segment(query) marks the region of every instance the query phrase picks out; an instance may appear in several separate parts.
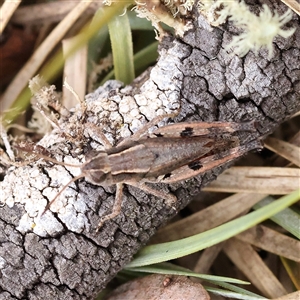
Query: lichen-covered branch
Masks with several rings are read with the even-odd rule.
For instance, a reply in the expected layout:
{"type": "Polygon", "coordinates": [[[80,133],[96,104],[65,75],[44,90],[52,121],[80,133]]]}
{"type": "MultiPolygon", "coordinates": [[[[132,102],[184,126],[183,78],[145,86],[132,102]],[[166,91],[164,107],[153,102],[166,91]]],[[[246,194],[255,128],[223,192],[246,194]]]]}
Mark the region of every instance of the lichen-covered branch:
{"type": "MultiPolygon", "coordinates": [[[[218,28],[210,26],[204,17],[195,11],[190,29],[181,38],[165,37],[160,45],[160,56],[156,65],[138,78],[129,86],[123,87],[113,80],[86,97],[87,108],[82,119],[79,108],[72,114],[62,115],[55,129],[38,143],[57,159],[69,163],[80,164],[86,152],[92,148],[100,150],[101,146],[93,128],[84,125],[91,122],[101,128],[110,142],[114,143],[130,135],[151,119],[160,114],[178,112],[175,122],[191,120],[213,121],[217,120],[238,121],[256,120],[258,124],[257,136],[263,136],[273,131],[280,123],[300,109],[300,37],[299,18],[294,14],[289,26],[296,28],[295,33],[287,39],[280,37],[274,41],[274,56],[269,60],[266,50],[262,50],[256,55],[251,52],[241,58],[225,50],[236,30],[229,22],[218,28]]],[[[0,299],[92,299],[116,274],[149,239],[159,227],[171,218],[175,213],[164,201],[127,185],[120,215],[104,224],[99,233],[95,230],[101,216],[110,212],[114,201],[115,187],[104,187],[92,185],[82,179],[72,183],[43,216],[40,216],[47,204],[71,178],[78,175],[79,169],[74,167],[66,167],[42,160],[36,160],[27,166],[10,168],[0,186],[3,205],[0,209],[0,299]]],[[[155,186],[178,196],[178,210],[187,205],[191,195],[200,191],[203,186],[214,179],[225,167],[214,169],[189,181],[168,186],[155,186]]],[[[274,0],[274,7],[282,13],[286,8],[274,0]]],[[[249,137],[241,135],[241,140],[246,142],[249,137]]]]}

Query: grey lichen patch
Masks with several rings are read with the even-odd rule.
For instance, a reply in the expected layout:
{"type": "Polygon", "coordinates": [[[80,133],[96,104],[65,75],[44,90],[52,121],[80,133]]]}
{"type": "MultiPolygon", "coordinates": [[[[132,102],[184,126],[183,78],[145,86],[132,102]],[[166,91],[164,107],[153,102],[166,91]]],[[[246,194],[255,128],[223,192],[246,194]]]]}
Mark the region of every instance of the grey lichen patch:
{"type": "MultiPolygon", "coordinates": [[[[175,43],[175,49],[170,48],[171,55],[164,51],[163,55],[167,61],[156,66],[151,70],[149,79],[140,84],[124,87],[117,81],[110,81],[93,94],[86,97],[86,105],[85,120],[82,121],[82,111],[80,103],[76,108],[55,121],[55,130],[38,143],[53,154],[60,154],[53,157],[65,162],[77,165],[78,167],[59,166],[54,163],[47,163],[37,159],[33,166],[21,167],[10,173],[0,185],[4,191],[4,203],[12,208],[16,202],[24,205],[25,213],[21,216],[18,228],[23,233],[32,232],[40,236],[54,236],[66,229],[77,233],[88,232],[92,229],[88,216],[91,206],[87,201],[88,197],[83,197],[81,192],[79,192],[76,183],[68,184],[74,176],[80,175],[80,166],[84,160],[83,152],[87,145],[98,150],[103,148],[94,128],[86,128],[86,122],[93,124],[102,130],[112,145],[116,144],[120,139],[128,137],[139,129],[146,123],[157,116],[179,111],[180,105],[180,91],[182,74],[177,66],[181,64],[180,59],[176,53],[180,51],[180,47],[175,43]],[[61,189],[70,184],[51,205],[48,210],[44,211],[48,203],[55,198],[61,189]],[[73,160],[70,155],[70,142],[72,154],[76,156],[73,160]],[[17,185],[19,189],[11,190],[17,185]]],[[[98,203],[93,209],[101,208],[101,198],[98,203]]],[[[83,186],[83,190],[87,189],[83,186]]]]}
{"type": "Polygon", "coordinates": [[[88,116],[87,120],[101,126],[110,142],[114,145],[116,140],[127,137],[138,130],[144,124],[157,116],[179,111],[180,107],[180,93],[182,73],[177,66],[181,64],[180,57],[177,53],[182,53],[179,45],[175,41],[174,48],[170,48],[170,53],[164,51],[162,55],[165,59],[164,63],[158,64],[151,70],[149,79],[140,86],[133,85],[122,88],[120,84],[111,81],[98,89],[95,93],[86,96],[88,116]],[[108,90],[110,86],[114,86],[115,90],[108,90]]]}
{"type": "MultiPolygon", "coordinates": [[[[110,81],[86,98],[87,110],[83,112],[80,105],[69,113],[61,116],[54,131],[39,143],[53,153],[59,153],[65,162],[80,164],[84,161],[83,156],[88,147],[99,150],[104,148],[93,128],[85,128],[86,122],[92,123],[103,131],[110,143],[114,145],[120,140],[129,136],[158,115],[180,112],[182,116],[189,114],[204,120],[245,120],[256,117],[261,118],[259,110],[254,104],[259,105],[267,98],[283,90],[284,95],[289,87],[284,76],[281,81],[282,85],[274,91],[269,86],[276,81],[269,76],[274,73],[271,62],[260,58],[259,63],[251,53],[243,60],[235,56],[231,56],[221,47],[223,35],[219,29],[212,30],[204,18],[200,17],[196,22],[200,28],[195,32],[188,32],[183,42],[168,37],[164,42],[168,46],[161,48],[159,61],[140,82],[136,80],[132,85],[124,87],[118,81],[110,81]],[[251,97],[247,104],[239,103],[239,98],[251,97]],[[76,160],[68,159],[71,151],[76,160]],[[228,94],[232,99],[223,100],[228,94]],[[261,65],[262,60],[266,65],[261,65]],[[258,81],[257,85],[252,83],[258,81]],[[216,110],[218,106],[218,117],[216,110]]],[[[53,236],[62,230],[64,226],[70,230],[79,233],[92,231],[89,213],[96,218],[104,212],[107,213],[111,207],[106,203],[107,197],[100,197],[90,204],[88,187],[83,185],[82,192],[75,183],[71,184],[40,219],[39,218],[45,207],[72,178],[80,174],[80,168],[54,166],[44,167],[44,173],[38,165],[26,173],[26,166],[15,174],[15,184],[23,187],[23,194],[11,190],[5,193],[5,203],[11,207],[16,203],[23,203],[26,214],[21,218],[20,229],[24,232],[32,231],[43,236],[49,234],[53,236]]],[[[261,108],[265,110],[269,107],[265,102],[261,108]]],[[[101,193],[101,187],[94,193],[101,193]]],[[[281,63],[280,73],[283,67],[281,63]]]]}
{"type": "MultiPolygon", "coordinates": [[[[60,222],[61,222],[70,230],[74,232],[81,233],[84,229],[88,230],[90,226],[89,221],[86,215],[89,209],[84,198],[78,196],[78,192],[75,183],[68,184],[73,177],[80,173],[80,169],[78,167],[76,171],[72,176],[61,166],[57,166],[57,168],[48,168],[48,175],[52,178],[50,186],[44,189],[43,194],[48,200],[48,201],[54,199],[62,188],[69,184],[65,191],[53,202],[50,207],[40,219],[44,219],[48,214],[48,220],[55,212],[60,222]],[[52,189],[51,184],[53,187],[52,189]]],[[[35,231],[37,226],[41,223],[39,219],[34,229],[35,231]]]]}
{"type": "MultiPolygon", "coordinates": [[[[268,113],[270,105],[265,100],[271,97],[286,95],[290,87],[287,76],[281,74],[284,67],[283,63],[277,65],[279,84],[271,86],[275,81],[271,76],[274,72],[273,63],[265,59],[256,60],[253,54],[249,54],[243,61],[236,56],[229,56],[224,48],[229,41],[228,35],[210,26],[203,16],[199,16],[195,22],[199,28],[186,34],[183,42],[168,37],[162,44],[158,63],[151,70],[148,77],[140,83],[136,81],[130,86],[123,87],[120,82],[110,81],[93,93],[86,97],[87,108],[84,121],[80,105],[68,114],[63,114],[57,123],[54,131],[39,143],[47,149],[56,149],[55,145],[59,144],[58,150],[62,156],[69,155],[71,142],[72,154],[80,160],[64,159],[64,161],[78,164],[82,163],[83,152],[87,145],[98,150],[102,147],[93,129],[86,130],[85,122],[91,122],[102,130],[112,145],[134,133],[146,123],[157,116],[180,111],[182,102],[187,101],[181,111],[182,115],[195,113],[196,108],[201,119],[208,120],[216,120],[215,106],[227,95],[232,95],[232,99],[220,103],[218,119],[236,120],[259,116],[259,109],[251,102],[246,105],[239,103],[240,98],[250,97],[256,105],[261,105],[263,111],[275,120],[280,117],[268,113]],[[167,47],[162,46],[166,43],[167,47]]],[[[20,230],[26,232],[30,230],[43,236],[47,234],[53,235],[62,230],[62,224],[71,230],[79,233],[85,230],[90,231],[90,223],[86,215],[91,207],[78,190],[77,184],[73,183],[56,200],[45,214],[39,218],[45,207],[72,178],[80,174],[80,169],[59,166],[51,166],[41,169],[38,163],[33,168],[23,167],[9,174],[1,184],[4,188],[4,203],[11,207],[16,203],[23,204],[26,212],[21,219],[20,230]],[[46,225],[52,222],[47,230],[46,225]],[[15,189],[10,187],[23,187],[15,189]]],[[[93,204],[93,209],[100,209],[93,204]]]]}
{"type": "MultiPolygon", "coordinates": [[[[125,187],[122,211],[117,217],[105,223],[99,232],[95,231],[100,217],[110,213],[115,199],[115,186],[103,187],[90,184],[82,178],[76,183],[72,183],[43,216],[38,215],[72,177],[80,174],[80,168],[60,167],[53,163],[36,160],[29,166],[10,169],[0,187],[5,205],[0,208],[2,215],[2,228],[6,225],[5,242],[1,246],[0,267],[4,289],[16,298],[32,297],[38,299],[94,299],[96,294],[131,258],[141,245],[146,243],[156,230],[173,215],[174,211],[167,208],[163,199],[158,199],[133,187],[125,187]],[[14,232],[20,236],[21,242],[14,244],[10,240],[14,232]],[[26,248],[22,247],[22,241],[32,234],[37,240],[26,240],[26,248]],[[23,284],[14,274],[19,274],[22,267],[23,284]],[[40,248],[41,243],[51,254],[40,248]],[[40,266],[41,262],[46,266],[43,270],[40,266]],[[75,292],[70,292],[72,286],[75,292]],[[31,259],[28,264],[28,255],[31,259]]],[[[40,142],[49,152],[49,156],[69,163],[81,164],[86,153],[91,149],[104,149],[94,130],[85,128],[86,122],[91,122],[101,129],[112,144],[131,134],[157,115],[181,110],[175,121],[200,120],[210,121],[223,120],[244,121],[254,119],[258,122],[259,131],[264,134],[277,125],[277,121],[286,118],[287,111],[294,112],[299,108],[299,73],[296,67],[299,61],[296,50],[299,40],[295,39],[272,60],[266,60],[262,52],[257,59],[249,55],[249,60],[230,55],[224,48],[228,41],[223,41],[225,29],[205,27],[202,20],[195,19],[195,24],[200,24],[182,40],[167,38],[162,42],[160,49],[161,57],[154,68],[135,80],[132,85],[125,87],[113,80],[86,97],[87,109],[83,120],[80,105],[68,114],[62,115],[55,130],[49,134],[40,142]],[[270,84],[266,89],[261,85],[256,86],[256,78],[270,84]],[[286,78],[290,79],[292,84],[286,84],[286,78]],[[273,92],[268,96],[270,85],[273,92]],[[284,98],[278,95],[279,88],[284,98]]],[[[206,184],[214,179],[223,169],[219,167],[189,181],[170,186],[164,185],[166,192],[172,191],[178,198],[178,207],[182,208],[188,203],[190,195],[198,192],[206,184]]],[[[154,185],[159,190],[161,185],[154,185]]]]}
{"type": "MultiPolygon", "coordinates": [[[[50,201],[55,198],[61,189],[68,184],[73,177],[80,174],[80,169],[75,167],[68,167],[69,172],[62,166],[50,164],[39,159],[35,164],[17,168],[13,167],[11,170],[0,184],[1,194],[1,199],[4,205],[11,207],[18,203],[23,205],[25,212],[20,218],[19,225],[17,229],[23,233],[32,232],[40,236],[54,236],[63,231],[65,226],[70,230],[79,233],[90,227],[87,217],[85,215],[89,209],[85,201],[81,197],[77,199],[76,185],[74,183],[69,185],[63,193],[54,201],[49,210],[45,212],[45,208],[50,201]],[[57,214],[56,218],[53,213],[57,214]]],[[[70,159],[65,159],[66,163],[71,163],[80,166],[78,160],[70,159]]]]}
{"type": "MultiPolygon", "coordinates": [[[[36,167],[25,166],[12,171],[5,177],[4,181],[0,182],[1,196],[3,203],[11,208],[18,203],[23,205],[25,212],[20,218],[19,224],[17,228],[21,233],[32,232],[40,236],[54,236],[63,230],[63,226],[54,216],[52,212],[58,212],[58,215],[66,215],[66,211],[76,200],[74,196],[68,195],[68,191],[58,199],[51,208],[51,212],[49,211],[42,215],[49,200],[51,200],[58,193],[59,189],[49,187],[51,179],[36,167]]],[[[54,168],[49,172],[49,176],[57,176],[56,185],[60,186],[67,183],[66,178],[62,170],[58,171],[54,168]]],[[[77,232],[81,232],[87,223],[86,217],[84,220],[84,225],[79,226],[82,222],[75,221],[69,218],[65,225],[77,232]]],[[[77,202],[76,206],[77,208],[81,205],[77,202]]],[[[85,210],[80,206],[80,212],[85,210]]],[[[75,215],[80,214],[77,210],[75,215]]],[[[71,194],[76,193],[71,190],[71,194]]],[[[80,215],[79,220],[83,219],[80,215]]]]}
{"type": "MultiPolygon", "coordinates": [[[[24,205],[25,213],[21,218],[19,224],[18,230],[24,233],[25,232],[32,231],[35,226],[35,220],[38,214],[45,206],[47,202],[41,195],[41,191],[37,188],[39,187],[43,188],[45,186],[39,184],[38,181],[32,187],[30,183],[34,182],[34,178],[30,178],[30,166],[22,168],[19,168],[10,172],[0,184],[1,193],[1,197],[4,204],[11,208],[18,203],[24,205]]],[[[39,177],[36,168],[34,171],[34,177],[39,177]]],[[[43,178],[42,173],[41,176],[40,178],[43,178]]]]}

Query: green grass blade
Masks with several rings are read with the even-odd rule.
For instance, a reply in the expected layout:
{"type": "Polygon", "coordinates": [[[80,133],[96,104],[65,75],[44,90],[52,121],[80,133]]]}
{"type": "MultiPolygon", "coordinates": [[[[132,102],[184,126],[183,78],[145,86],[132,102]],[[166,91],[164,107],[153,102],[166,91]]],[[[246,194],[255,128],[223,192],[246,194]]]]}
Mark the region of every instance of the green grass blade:
{"type": "Polygon", "coordinates": [[[139,251],[134,260],[126,266],[129,268],[148,265],[182,257],[201,250],[221,242],[236,235],[253,226],[273,216],[294,203],[300,199],[300,190],[297,190],[292,193],[279,199],[274,202],[263,207],[256,211],[250,213],[237,219],[202,233],[183,239],[177,241],[148,246],[139,251]]]}
{"type": "MultiPolygon", "coordinates": [[[[158,56],[157,48],[158,46],[158,42],[154,42],[140,51],[135,54],[134,57],[134,65],[136,70],[138,69],[142,69],[146,68],[150,64],[155,62],[158,56]]],[[[113,78],[114,74],[114,69],[109,72],[101,82],[100,85],[102,85],[108,80],[113,78]]]]}
{"type": "Polygon", "coordinates": [[[108,24],[108,26],[110,37],[112,49],[114,66],[115,78],[127,84],[131,83],[135,77],[134,71],[133,56],[133,50],[131,30],[128,18],[126,14],[123,16],[117,16],[112,19],[108,24]]]}
{"type": "Polygon", "coordinates": [[[261,296],[251,293],[253,295],[249,295],[246,290],[242,289],[239,290],[241,290],[240,292],[236,292],[228,291],[217,288],[210,287],[204,286],[204,287],[207,291],[212,293],[216,295],[218,295],[231,299],[251,300],[257,300],[268,299],[261,296]]]}
{"type": "Polygon", "coordinates": [[[238,284],[249,284],[249,282],[244,281],[233,278],[217,276],[212,275],[202,274],[196,273],[188,269],[169,263],[159,263],[161,264],[157,264],[148,266],[133,268],[126,268],[126,270],[137,272],[161,274],[178,275],[186,276],[190,276],[200,278],[207,281],[214,282],[214,284],[218,284],[218,282],[228,282],[238,284]]]}
{"type": "MultiPolygon", "coordinates": [[[[217,284],[219,286],[223,288],[224,289],[223,291],[235,292],[242,296],[246,296],[251,297],[246,299],[265,299],[265,298],[261,296],[237,286],[231,284],[231,283],[219,281],[217,284]],[[250,298],[252,297],[254,297],[254,298],[250,298]]],[[[216,282],[208,280],[206,281],[209,282],[213,284],[216,284],[216,282]]],[[[207,287],[207,291],[209,291],[208,289],[207,287]]],[[[245,298],[241,298],[241,299],[245,299],[245,298]]]]}
{"type": "Polygon", "coordinates": [[[98,32],[89,42],[88,47],[88,73],[92,72],[94,70],[94,66],[100,59],[100,58],[105,56],[106,55],[101,55],[104,51],[104,50],[109,38],[108,30],[107,26],[103,26],[98,32]]]}
{"type": "Polygon", "coordinates": [[[146,67],[150,64],[155,62],[158,56],[157,47],[158,49],[158,42],[156,41],[151,44],[135,54],[134,58],[135,66],[136,69],[142,69],[146,67]]]}
{"type": "Polygon", "coordinates": [[[210,287],[205,287],[205,289],[212,292],[216,294],[227,296],[232,295],[233,298],[238,299],[247,299],[251,300],[258,299],[266,299],[256,294],[234,285],[231,283],[238,284],[249,284],[249,282],[242,281],[237,279],[225,277],[211,275],[201,274],[196,273],[188,269],[175,265],[171,263],[162,263],[153,265],[122,270],[123,274],[131,275],[131,279],[135,273],[135,272],[140,273],[144,276],[148,273],[155,274],[178,275],[182,276],[186,276],[199,278],[209,283],[222,287],[223,289],[212,288],[210,287]]]}
{"type": "MultiPolygon", "coordinates": [[[[270,218],[273,221],[285,229],[299,239],[300,239],[300,218],[299,213],[298,213],[294,211],[290,208],[286,208],[280,212],[270,218]]],[[[254,209],[258,209],[264,206],[277,200],[271,197],[267,197],[261,201],[254,206],[254,209]]]]}

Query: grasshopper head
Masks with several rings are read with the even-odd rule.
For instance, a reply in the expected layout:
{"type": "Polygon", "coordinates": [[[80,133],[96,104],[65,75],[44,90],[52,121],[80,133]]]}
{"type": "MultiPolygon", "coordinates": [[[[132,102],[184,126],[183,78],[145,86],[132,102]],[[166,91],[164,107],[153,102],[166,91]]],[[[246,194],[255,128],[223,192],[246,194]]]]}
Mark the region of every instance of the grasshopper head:
{"type": "Polygon", "coordinates": [[[82,173],[85,176],[86,180],[96,185],[106,185],[108,179],[111,175],[111,168],[109,162],[107,153],[103,151],[94,151],[90,153],[89,152],[88,159],[81,169],[82,173]]]}

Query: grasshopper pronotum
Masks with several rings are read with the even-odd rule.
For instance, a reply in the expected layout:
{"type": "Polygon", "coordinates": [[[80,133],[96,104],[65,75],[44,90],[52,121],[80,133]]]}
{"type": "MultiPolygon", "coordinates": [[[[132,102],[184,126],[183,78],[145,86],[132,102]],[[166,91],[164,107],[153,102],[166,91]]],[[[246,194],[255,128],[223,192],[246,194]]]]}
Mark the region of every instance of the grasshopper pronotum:
{"type": "MultiPolygon", "coordinates": [[[[176,195],[164,193],[147,185],[146,182],[157,183],[172,183],[190,178],[231,161],[254,149],[262,148],[261,140],[255,139],[241,146],[236,132],[243,131],[256,132],[255,122],[236,123],[232,122],[196,122],[172,124],[159,128],[149,135],[148,130],[165,117],[157,117],[129,138],[125,139],[115,146],[111,145],[97,126],[92,126],[99,133],[106,151],[98,151],[92,150],[86,157],[86,162],[79,166],[82,174],[72,179],[45,208],[44,213],[70,183],[83,177],[92,184],[105,186],[116,184],[117,189],[115,202],[111,213],[101,218],[98,226],[98,230],[102,227],[103,223],[117,216],[121,212],[122,198],[122,187],[124,183],[137,187],[158,197],[164,198],[170,206],[176,202],[176,195]]],[[[57,161],[42,155],[38,155],[54,163],[57,161]]],[[[64,165],[75,166],[70,164],[58,163],[64,165]]]]}

